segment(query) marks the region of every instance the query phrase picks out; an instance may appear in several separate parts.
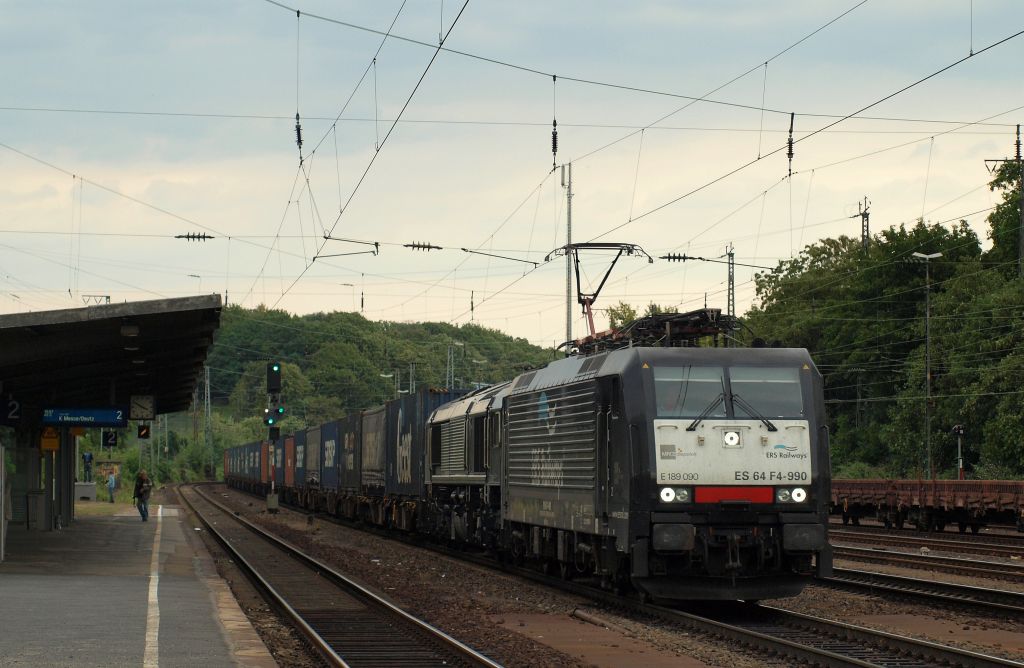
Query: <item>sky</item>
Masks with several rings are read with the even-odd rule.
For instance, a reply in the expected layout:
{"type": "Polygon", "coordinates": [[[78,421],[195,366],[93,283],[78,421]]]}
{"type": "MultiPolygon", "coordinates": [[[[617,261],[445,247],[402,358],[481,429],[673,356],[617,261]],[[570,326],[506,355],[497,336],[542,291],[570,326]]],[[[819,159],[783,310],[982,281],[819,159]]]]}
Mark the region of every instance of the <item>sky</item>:
{"type": "MultiPolygon", "coordinates": [[[[989,191],[985,159],[1012,156],[1016,126],[1024,117],[1024,4],[1014,0],[595,2],[318,1],[210,0],[167,3],[3,0],[0,39],[0,314],[220,292],[230,303],[292,312],[361,311],[368,320],[474,322],[547,347],[566,338],[566,260],[549,254],[567,242],[567,198],[561,165],[572,164],[572,242],[634,243],[647,254],[621,257],[595,303],[597,330],[607,326],[603,308],[624,301],[641,310],[649,301],[682,311],[708,306],[725,310],[727,268],[720,262],[661,260],[669,252],[720,260],[731,243],[737,264],[773,267],[824,237],[860,236],[859,204],[869,200],[871,232],[920,219],[949,226],[965,218],[987,246],[985,216],[999,197],[989,191]],[[557,121],[558,152],[552,156],[552,119],[557,121]],[[785,155],[792,117],[794,157],[785,155]],[[296,146],[296,112],[304,143],[296,146]]],[[[605,250],[581,254],[582,289],[594,292],[614,256],[605,250]]],[[[736,269],[737,310],[741,315],[756,299],[752,266],[736,269]]],[[[586,333],[573,285],[573,336],[586,333]]]]}

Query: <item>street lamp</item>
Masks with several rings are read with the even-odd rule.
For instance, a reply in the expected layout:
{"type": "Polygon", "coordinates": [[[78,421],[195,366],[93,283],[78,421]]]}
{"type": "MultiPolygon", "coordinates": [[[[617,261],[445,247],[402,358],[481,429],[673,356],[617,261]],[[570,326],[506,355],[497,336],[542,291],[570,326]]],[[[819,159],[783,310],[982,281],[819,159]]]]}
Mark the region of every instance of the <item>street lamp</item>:
{"type": "Polygon", "coordinates": [[[398,389],[399,379],[395,374],[399,372],[394,372],[389,374],[379,373],[378,375],[382,378],[388,379],[395,378],[395,394],[397,398],[398,393],[398,389]]]}
{"type": "Polygon", "coordinates": [[[927,476],[929,480],[934,479],[932,463],[932,457],[930,441],[930,318],[930,282],[929,261],[943,256],[941,252],[926,254],[915,252],[911,256],[925,261],[926,271],[926,392],[925,419],[925,427],[927,462],[927,476]]]}

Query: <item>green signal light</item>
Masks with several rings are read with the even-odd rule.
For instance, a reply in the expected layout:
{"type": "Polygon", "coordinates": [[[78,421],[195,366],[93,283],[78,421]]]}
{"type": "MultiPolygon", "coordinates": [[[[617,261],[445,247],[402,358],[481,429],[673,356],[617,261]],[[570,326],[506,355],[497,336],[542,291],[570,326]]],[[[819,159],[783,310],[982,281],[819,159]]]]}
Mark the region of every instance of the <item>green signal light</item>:
{"type": "Polygon", "coordinates": [[[275,412],[279,415],[283,415],[285,412],[285,408],[282,406],[278,406],[275,412]]]}

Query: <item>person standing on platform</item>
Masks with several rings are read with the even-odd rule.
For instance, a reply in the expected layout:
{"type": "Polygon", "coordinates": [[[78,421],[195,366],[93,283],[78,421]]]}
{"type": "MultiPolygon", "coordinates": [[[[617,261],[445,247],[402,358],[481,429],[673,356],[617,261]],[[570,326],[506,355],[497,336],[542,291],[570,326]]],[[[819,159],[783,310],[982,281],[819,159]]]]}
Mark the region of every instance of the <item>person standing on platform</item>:
{"type": "Polygon", "coordinates": [[[108,474],[107,481],[107,486],[109,495],[109,499],[110,503],[114,503],[114,493],[116,485],[116,479],[115,475],[113,471],[108,474]]]}
{"type": "Polygon", "coordinates": [[[148,503],[152,487],[152,483],[144,470],[140,470],[136,479],[133,495],[142,520],[143,521],[148,521],[148,503]]]}
{"type": "Polygon", "coordinates": [[[92,474],[93,454],[91,451],[87,451],[82,456],[84,464],[84,482],[93,482],[92,474]]]}

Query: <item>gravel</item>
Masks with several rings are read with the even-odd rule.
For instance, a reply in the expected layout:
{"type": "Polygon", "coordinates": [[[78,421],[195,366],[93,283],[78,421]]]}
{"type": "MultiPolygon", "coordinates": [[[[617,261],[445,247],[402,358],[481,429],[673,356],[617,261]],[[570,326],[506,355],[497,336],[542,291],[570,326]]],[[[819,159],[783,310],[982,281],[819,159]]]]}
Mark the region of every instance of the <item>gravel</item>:
{"type": "MultiPolygon", "coordinates": [[[[713,638],[689,632],[659,621],[643,620],[596,606],[592,602],[427,550],[282,508],[279,514],[268,514],[259,499],[218,486],[221,501],[357,581],[506,666],[585,666],[577,659],[499,625],[509,615],[538,613],[568,617],[575,608],[586,609],[656,650],[695,658],[709,665],[736,668],[791,665],[790,660],[776,660],[728,647],[713,638]]],[[[1021,660],[1024,652],[1008,651],[979,637],[995,631],[1020,633],[1020,621],[980,616],[957,610],[810,585],[800,596],[764,602],[781,608],[893,632],[891,622],[872,623],[871,616],[902,616],[911,626],[920,625],[924,630],[907,634],[966,649],[1021,660]],[[935,620],[931,629],[921,620],[935,620]]],[[[910,569],[872,565],[864,569],[990,587],[1004,585],[978,578],[922,573],[910,569]]],[[[855,563],[838,561],[836,565],[852,568],[864,567],[855,563]]]]}

